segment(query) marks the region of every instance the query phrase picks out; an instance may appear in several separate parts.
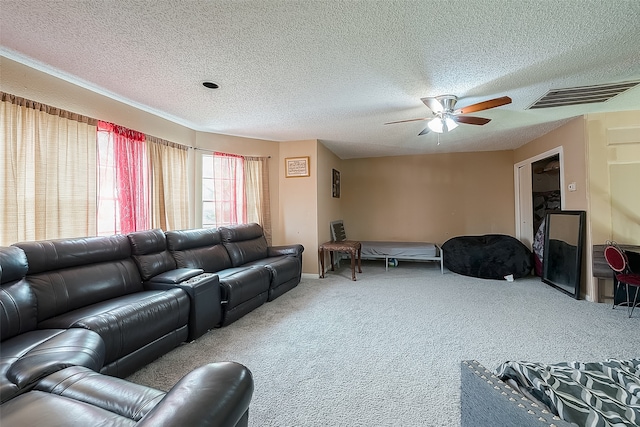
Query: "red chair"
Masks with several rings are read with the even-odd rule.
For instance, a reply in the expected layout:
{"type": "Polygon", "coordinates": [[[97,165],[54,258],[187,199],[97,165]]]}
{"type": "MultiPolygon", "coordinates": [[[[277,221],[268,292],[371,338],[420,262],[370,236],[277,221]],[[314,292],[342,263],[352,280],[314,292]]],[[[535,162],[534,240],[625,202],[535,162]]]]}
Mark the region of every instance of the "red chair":
{"type": "Polygon", "coordinates": [[[640,274],[632,272],[629,267],[628,259],[624,251],[614,242],[607,242],[604,252],[605,259],[614,273],[614,309],[615,307],[615,292],[619,284],[617,283],[626,285],[627,300],[625,304],[628,306],[629,317],[631,317],[635,306],[639,303],[638,296],[640,293],[640,274]],[[635,287],[635,296],[632,304],[630,296],[630,287],[635,287]]]}

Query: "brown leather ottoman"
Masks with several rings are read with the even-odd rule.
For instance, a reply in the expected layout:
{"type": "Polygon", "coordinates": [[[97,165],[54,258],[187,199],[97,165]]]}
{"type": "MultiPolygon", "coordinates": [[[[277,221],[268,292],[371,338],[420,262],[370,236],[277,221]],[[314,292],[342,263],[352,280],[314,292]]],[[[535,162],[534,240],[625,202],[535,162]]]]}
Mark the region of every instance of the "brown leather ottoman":
{"type": "Polygon", "coordinates": [[[331,270],[334,271],[334,257],[333,252],[337,251],[340,252],[349,252],[351,256],[351,264],[352,280],[356,281],[355,266],[355,261],[356,255],[358,260],[358,272],[362,274],[361,265],[361,243],[357,241],[345,240],[346,241],[334,242],[326,242],[320,245],[318,255],[321,269],[319,278],[324,278],[325,268],[324,270],[325,251],[328,251],[330,255],[331,266],[331,270]]]}

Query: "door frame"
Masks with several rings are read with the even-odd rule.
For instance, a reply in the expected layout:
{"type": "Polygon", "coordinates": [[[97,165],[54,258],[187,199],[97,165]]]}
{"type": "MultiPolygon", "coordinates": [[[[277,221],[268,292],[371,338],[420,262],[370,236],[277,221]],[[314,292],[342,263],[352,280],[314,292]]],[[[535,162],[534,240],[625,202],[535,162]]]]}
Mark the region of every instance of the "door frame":
{"type": "Polygon", "coordinates": [[[523,223],[532,225],[533,221],[532,188],[531,183],[531,165],[536,162],[555,155],[559,155],[560,173],[561,205],[561,209],[564,209],[565,205],[564,176],[564,162],[563,147],[560,146],[519,162],[514,165],[515,213],[516,238],[531,248],[535,231],[531,229],[531,232],[522,228],[523,223]],[[529,184],[525,190],[520,187],[527,182],[521,182],[521,176],[520,172],[526,172],[529,184]],[[529,209],[523,209],[522,206],[529,206],[529,209]]]}

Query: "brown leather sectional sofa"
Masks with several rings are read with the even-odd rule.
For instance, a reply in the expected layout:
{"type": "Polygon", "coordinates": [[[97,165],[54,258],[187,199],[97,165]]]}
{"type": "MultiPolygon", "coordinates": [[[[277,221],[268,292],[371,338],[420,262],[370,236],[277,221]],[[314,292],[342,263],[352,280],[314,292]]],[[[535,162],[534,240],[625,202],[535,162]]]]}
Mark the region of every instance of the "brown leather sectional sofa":
{"type": "Polygon", "coordinates": [[[167,232],[152,230],[123,235],[24,242],[0,249],[0,321],[1,331],[0,358],[0,418],[11,425],[147,425],[196,425],[247,426],[249,404],[253,391],[253,380],[247,367],[234,363],[216,363],[196,369],[167,393],[127,382],[121,379],[184,342],[194,340],[214,327],[228,325],[265,302],[283,294],[298,284],[301,276],[303,246],[269,247],[258,224],[167,232]]]}

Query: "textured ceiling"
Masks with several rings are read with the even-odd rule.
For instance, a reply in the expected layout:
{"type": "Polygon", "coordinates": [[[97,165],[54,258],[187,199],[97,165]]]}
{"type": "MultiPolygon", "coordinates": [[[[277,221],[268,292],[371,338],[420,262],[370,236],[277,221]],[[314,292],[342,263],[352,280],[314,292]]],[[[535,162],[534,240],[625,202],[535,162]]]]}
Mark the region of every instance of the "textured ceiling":
{"type": "Polygon", "coordinates": [[[341,158],[512,149],[546,133],[572,117],[591,112],[640,109],[640,86],[604,103],[537,110],[526,109],[550,89],[640,79],[640,0],[478,0],[456,1],[354,0],[292,1],[258,0],[239,1],[171,0],[138,1],[70,0],[0,0],[0,54],[197,130],[278,141],[318,139],[341,158]],[[513,104],[473,114],[493,120],[485,126],[464,125],[438,138],[437,134],[418,135],[427,122],[415,122],[385,126],[384,122],[430,116],[420,97],[454,94],[459,96],[458,107],[507,94],[513,99],[513,104]],[[200,84],[207,79],[220,84],[219,90],[207,90],[200,84]]]}

